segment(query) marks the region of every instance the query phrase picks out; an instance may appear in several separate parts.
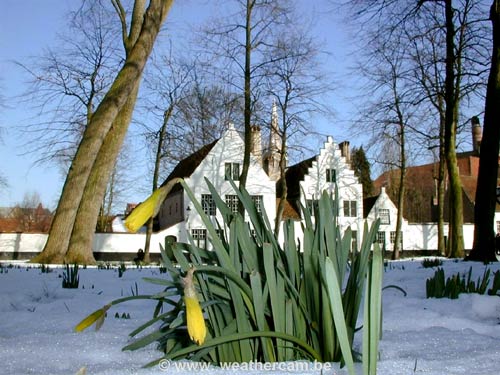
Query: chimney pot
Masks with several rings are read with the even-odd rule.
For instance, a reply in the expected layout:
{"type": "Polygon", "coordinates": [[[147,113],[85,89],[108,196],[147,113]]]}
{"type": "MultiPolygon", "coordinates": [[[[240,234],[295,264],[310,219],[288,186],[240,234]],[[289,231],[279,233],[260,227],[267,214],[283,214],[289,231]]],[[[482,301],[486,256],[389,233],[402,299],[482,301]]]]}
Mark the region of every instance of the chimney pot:
{"type": "Polygon", "coordinates": [[[347,164],[350,164],[351,160],[350,155],[350,145],[349,141],[344,141],[340,143],[339,146],[341,153],[341,157],[342,155],[345,159],[347,164]]]}

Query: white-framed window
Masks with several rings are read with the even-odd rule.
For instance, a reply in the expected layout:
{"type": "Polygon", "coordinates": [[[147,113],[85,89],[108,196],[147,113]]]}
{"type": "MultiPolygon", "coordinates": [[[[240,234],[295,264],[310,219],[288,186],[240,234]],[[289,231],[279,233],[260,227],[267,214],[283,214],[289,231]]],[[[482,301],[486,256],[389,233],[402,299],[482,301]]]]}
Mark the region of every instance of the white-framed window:
{"type": "Polygon", "coordinates": [[[216,207],[215,202],[211,194],[202,194],[201,197],[201,204],[204,211],[206,215],[211,216],[215,216],[216,214],[216,207]]]}
{"type": "Polygon", "coordinates": [[[226,205],[230,208],[231,212],[236,213],[238,212],[239,200],[237,195],[225,195],[225,199],[226,205]]]}
{"type": "MultiPolygon", "coordinates": [[[[396,235],[396,231],[391,231],[390,234],[390,243],[393,244],[395,243],[396,235]]],[[[401,249],[402,248],[403,240],[403,234],[404,233],[400,232],[400,239],[399,244],[401,249]]]]}
{"type": "Polygon", "coordinates": [[[343,207],[344,213],[344,217],[357,217],[357,201],[344,201],[343,207]]]}
{"type": "Polygon", "coordinates": [[[197,247],[201,248],[206,249],[207,241],[207,230],[205,229],[191,229],[191,235],[194,242],[197,247]]]}
{"type": "Polygon", "coordinates": [[[357,251],[358,247],[357,235],[357,231],[355,230],[353,230],[352,233],[351,250],[352,252],[357,251]]]}
{"type": "Polygon", "coordinates": [[[263,197],[262,195],[252,195],[251,198],[253,202],[258,213],[262,213],[263,197]]]}
{"type": "Polygon", "coordinates": [[[380,224],[390,224],[390,213],[389,209],[379,209],[379,215],[378,215],[380,219],[380,224]]]}
{"type": "Polygon", "coordinates": [[[383,231],[379,231],[378,233],[377,231],[376,242],[382,246],[385,244],[385,232],[383,231]]]}
{"type": "Polygon", "coordinates": [[[225,163],[225,180],[231,180],[236,181],[239,179],[240,173],[240,164],[238,163],[225,163]]]}
{"type": "Polygon", "coordinates": [[[336,183],[336,170],[331,168],[327,169],[326,170],[326,182],[332,183],[336,183]]]}

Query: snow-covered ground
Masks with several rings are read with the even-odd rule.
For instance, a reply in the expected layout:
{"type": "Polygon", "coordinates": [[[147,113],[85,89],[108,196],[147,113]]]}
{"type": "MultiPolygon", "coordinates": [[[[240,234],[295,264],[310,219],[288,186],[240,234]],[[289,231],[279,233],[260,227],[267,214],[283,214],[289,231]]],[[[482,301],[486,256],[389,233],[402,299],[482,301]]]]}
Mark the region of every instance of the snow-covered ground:
{"type": "MultiPolygon", "coordinates": [[[[92,328],[80,333],[74,333],[74,327],[81,319],[110,301],[137,292],[141,294],[158,292],[162,287],[142,281],[142,277],[167,277],[156,268],[139,269],[130,265],[120,279],[117,270],[99,270],[95,268],[80,269],[80,289],[62,289],[61,268],[43,274],[39,268],[6,268],[8,263],[3,262],[0,272],[0,374],[37,374],[66,375],[75,374],[85,366],[87,374],[190,374],[194,372],[216,374],[305,374],[321,374],[319,364],[309,363],[307,371],[301,363],[269,364],[246,364],[237,369],[193,368],[191,363],[163,363],[155,368],[142,369],[141,366],[162,355],[153,346],[134,352],[120,350],[129,342],[128,334],[151,317],[155,304],[151,301],[133,301],[112,307],[102,328],[97,332],[92,328]],[[130,319],[121,318],[124,313],[130,315],[130,319]],[[117,312],[120,318],[114,318],[117,312]]],[[[425,298],[425,280],[434,274],[435,269],[424,268],[419,260],[392,262],[385,268],[384,285],[396,285],[407,291],[407,297],[395,289],[385,289],[383,297],[383,335],[380,347],[378,374],[487,375],[500,374],[500,297],[474,294],[462,294],[458,300],[425,298]]],[[[479,263],[444,261],[443,266],[447,277],[458,271],[466,273],[472,265],[474,280],[483,275],[485,266],[493,272],[500,269],[500,263],[484,266],[479,263]]],[[[335,364],[323,365],[323,374],[346,374],[335,364]]],[[[362,337],[356,337],[357,344],[362,337]]]]}

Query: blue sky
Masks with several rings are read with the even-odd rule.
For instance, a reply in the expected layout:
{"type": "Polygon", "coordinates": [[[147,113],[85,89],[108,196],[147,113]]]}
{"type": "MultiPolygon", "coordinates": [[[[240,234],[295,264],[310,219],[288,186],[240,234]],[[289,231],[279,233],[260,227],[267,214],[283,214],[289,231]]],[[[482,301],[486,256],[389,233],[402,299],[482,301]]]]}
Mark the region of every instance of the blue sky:
{"type": "MultiPolygon", "coordinates": [[[[28,150],[17,127],[28,122],[31,114],[25,104],[20,106],[17,98],[26,88],[27,77],[12,61],[26,62],[30,58],[41,54],[45,48],[55,46],[57,33],[64,30],[67,12],[79,4],[78,0],[2,0],[2,11],[0,15],[0,89],[5,107],[0,109],[0,127],[2,131],[2,141],[0,145],[0,172],[7,180],[9,187],[0,191],[0,207],[14,205],[22,201],[25,193],[38,192],[44,205],[55,209],[64,180],[57,166],[35,165],[36,155],[26,154],[28,150]]],[[[351,44],[336,14],[324,12],[331,6],[327,0],[301,0],[301,5],[310,12],[315,8],[321,13],[315,24],[315,30],[326,51],[333,53],[326,62],[327,68],[337,74],[336,80],[340,81],[345,71],[346,63],[349,59],[348,54],[351,44]]],[[[185,0],[176,2],[168,19],[168,27],[181,33],[186,32],[190,29],[190,25],[208,16],[212,11],[212,3],[207,0],[185,0]]],[[[338,90],[333,106],[338,112],[337,124],[345,123],[349,117],[349,105],[338,90]]],[[[332,135],[337,142],[345,139],[345,126],[331,128],[330,124],[316,124],[321,131],[332,135]]],[[[130,197],[131,201],[144,199],[144,192],[140,192],[130,197]]]]}

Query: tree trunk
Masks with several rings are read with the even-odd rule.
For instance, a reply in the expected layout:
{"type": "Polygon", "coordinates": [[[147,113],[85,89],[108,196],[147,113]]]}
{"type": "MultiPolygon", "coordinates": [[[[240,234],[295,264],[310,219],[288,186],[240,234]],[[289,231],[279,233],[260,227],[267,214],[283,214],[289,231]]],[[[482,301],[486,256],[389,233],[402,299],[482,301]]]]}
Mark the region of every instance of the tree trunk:
{"type": "MultiPolygon", "coordinates": [[[[275,232],[277,238],[280,231],[281,223],[287,198],[287,186],[285,173],[286,171],[286,155],[287,133],[287,111],[288,110],[284,109],[282,115],[283,130],[281,146],[279,168],[280,166],[280,179],[279,179],[281,186],[281,195],[279,199],[275,221],[275,232]]],[[[286,109],[286,103],[285,106],[286,109]]]]}
{"type": "Polygon", "coordinates": [[[448,250],[448,256],[454,258],[463,257],[464,253],[463,234],[463,218],[462,195],[462,189],[456,154],[456,135],[459,99],[458,90],[459,77],[455,73],[455,66],[458,62],[455,53],[453,14],[452,0],[445,0],[446,27],[446,63],[445,96],[446,107],[445,116],[445,149],[450,185],[449,189],[450,203],[449,237],[448,250]]]}
{"type": "Polygon", "coordinates": [[[93,254],[93,240],[101,203],[104,199],[107,187],[131,120],[136,99],[139,87],[138,81],[136,87],[130,95],[125,106],[121,110],[112,127],[108,133],[100,149],[84,190],[81,202],[77,212],[69,245],[68,250],[64,259],[65,263],[90,264],[94,264],[95,260],[93,254]]]}
{"type": "MultiPolygon", "coordinates": [[[[162,125],[158,134],[158,143],[155,158],[155,164],[153,174],[152,188],[152,192],[158,189],[158,184],[159,174],[162,156],[163,143],[165,138],[167,127],[168,124],[174,109],[174,105],[172,102],[169,107],[165,111],[163,117],[163,121],[162,125]]],[[[153,217],[148,222],[144,250],[144,263],[150,263],[150,246],[151,238],[153,231],[153,217]]]]}
{"type": "Polygon", "coordinates": [[[446,255],[446,244],[444,232],[444,212],[445,196],[446,162],[446,157],[444,145],[444,118],[440,118],[440,134],[439,157],[438,186],[438,250],[441,255],[444,256],[446,255]]]}
{"type": "MultiPolygon", "coordinates": [[[[80,205],[86,184],[97,156],[107,134],[115,120],[140,80],[145,65],[163,21],[174,0],[152,0],[144,16],[140,34],[125,62],[112,85],[93,115],[85,131],[69,170],[52,224],[47,242],[42,252],[32,260],[33,262],[48,263],[62,263],[67,252],[78,208],[80,205]]],[[[93,229],[95,228],[95,219],[93,229]]]]}
{"type": "Polygon", "coordinates": [[[499,65],[500,59],[500,0],[494,0],[490,10],[490,19],[492,23],[493,42],[492,51],[492,58],[485,105],[483,136],[480,148],[480,159],[475,204],[475,228],[473,249],[467,259],[487,262],[496,260],[495,251],[494,219],[496,206],[496,191],[498,175],[498,165],[500,134],[500,127],[498,123],[500,116],[500,69],[499,65]]]}
{"type": "Polygon", "coordinates": [[[251,131],[251,53],[252,51],[251,28],[252,8],[253,10],[254,0],[247,0],[246,7],[246,18],[245,31],[246,35],[245,44],[245,56],[244,79],[244,154],[242,170],[239,180],[240,188],[244,188],[246,185],[250,160],[250,151],[252,146],[251,131]]]}
{"type": "Polygon", "coordinates": [[[397,217],[395,239],[393,249],[392,259],[395,260],[399,259],[400,255],[400,248],[402,233],[403,212],[404,208],[405,187],[406,165],[405,140],[405,136],[404,129],[402,129],[400,137],[401,147],[400,175],[399,187],[398,192],[397,213],[397,217]]]}

